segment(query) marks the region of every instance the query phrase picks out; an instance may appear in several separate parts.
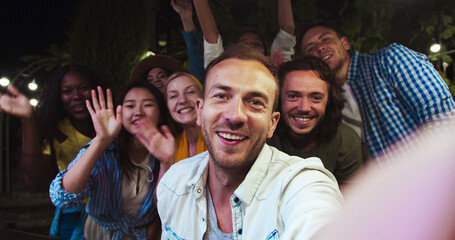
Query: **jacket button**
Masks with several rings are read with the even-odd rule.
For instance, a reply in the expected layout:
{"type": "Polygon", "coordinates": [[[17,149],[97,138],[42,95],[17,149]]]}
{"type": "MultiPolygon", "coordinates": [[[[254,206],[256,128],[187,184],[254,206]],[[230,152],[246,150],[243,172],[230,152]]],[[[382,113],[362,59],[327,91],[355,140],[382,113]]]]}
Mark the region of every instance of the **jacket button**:
{"type": "Polygon", "coordinates": [[[242,232],[242,229],[239,229],[238,231],[238,235],[239,233],[241,236],[242,232]]]}
{"type": "Polygon", "coordinates": [[[234,200],[235,203],[238,203],[239,202],[239,198],[237,197],[235,197],[234,200]]]}

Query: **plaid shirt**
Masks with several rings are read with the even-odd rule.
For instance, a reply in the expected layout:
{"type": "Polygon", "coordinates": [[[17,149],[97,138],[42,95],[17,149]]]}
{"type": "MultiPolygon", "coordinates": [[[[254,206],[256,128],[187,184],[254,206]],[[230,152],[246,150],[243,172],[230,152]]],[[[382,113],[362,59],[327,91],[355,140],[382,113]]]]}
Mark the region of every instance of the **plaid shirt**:
{"type": "Polygon", "coordinates": [[[353,53],[347,76],[347,82],[351,88],[361,111],[365,141],[373,157],[381,157],[388,147],[401,140],[426,123],[430,121],[443,118],[454,110],[455,104],[446,84],[424,54],[418,53],[399,44],[394,43],[387,47],[375,52],[360,55],[357,51],[353,53]]]}

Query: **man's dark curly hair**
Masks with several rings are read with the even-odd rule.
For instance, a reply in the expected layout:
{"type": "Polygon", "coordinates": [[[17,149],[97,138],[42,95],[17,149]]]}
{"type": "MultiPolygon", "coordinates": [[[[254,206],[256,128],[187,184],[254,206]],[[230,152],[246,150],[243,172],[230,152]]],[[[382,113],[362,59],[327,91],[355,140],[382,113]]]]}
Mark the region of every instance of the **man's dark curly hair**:
{"type": "MultiPolygon", "coordinates": [[[[327,141],[333,137],[336,133],[339,125],[341,122],[341,112],[345,102],[342,86],[336,83],[334,73],[332,72],[327,64],[318,58],[313,56],[304,56],[295,60],[283,63],[280,67],[278,73],[278,77],[280,86],[280,90],[282,88],[287,74],[293,71],[314,71],[321,79],[327,83],[329,91],[328,92],[328,101],[327,103],[324,117],[322,118],[314,131],[318,131],[316,135],[318,136],[317,142],[327,141]]],[[[280,121],[278,126],[280,129],[287,128],[285,121],[280,121]]],[[[280,96],[278,108],[280,112],[282,111],[281,107],[282,105],[280,96]]]]}

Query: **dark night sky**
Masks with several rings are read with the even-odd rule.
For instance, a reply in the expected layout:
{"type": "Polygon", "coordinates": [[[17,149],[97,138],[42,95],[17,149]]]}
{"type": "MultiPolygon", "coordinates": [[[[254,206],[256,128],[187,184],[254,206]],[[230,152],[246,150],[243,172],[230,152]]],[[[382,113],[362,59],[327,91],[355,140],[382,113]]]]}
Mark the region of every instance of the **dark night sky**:
{"type": "Polygon", "coordinates": [[[26,65],[19,58],[22,56],[32,54],[42,54],[50,43],[60,43],[64,41],[65,37],[65,31],[69,26],[69,22],[68,18],[74,10],[78,0],[8,0],[1,3],[0,25],[1,32],[0,71],[14,70],[18,67],[22,67],[26,65]]]}

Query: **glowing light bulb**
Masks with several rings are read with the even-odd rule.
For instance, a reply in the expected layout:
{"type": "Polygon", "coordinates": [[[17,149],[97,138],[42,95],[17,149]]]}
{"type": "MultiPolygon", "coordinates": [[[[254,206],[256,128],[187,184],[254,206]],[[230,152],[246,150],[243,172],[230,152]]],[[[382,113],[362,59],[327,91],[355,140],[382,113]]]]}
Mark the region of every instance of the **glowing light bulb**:
{"type": "Polygon", "coordinates": [[[435,43],[430,47],[430,51],[434,53],[439,52],[441,48],[440,44],[435,43]]]}
{"type": "Polygon", "coordinates": [[[30,101],[29,101],[32,106],[35,107],[38,105],[38,100],[36,99],[30,99],[30,101]]]}
{"type": "Polygon", "coordinates": [[[10,80],[8,78],[4,77],[3,77],[1,78],[0,79],[0,85],[4,87],[8,86],[10,84],[10,80]]]}
{"type": "Polygon", "coordinates": [[[38,87],[38,86],[35,81],[35,79],[33,79],[33,81],[28,84],[28,88],[33,91],[35,91],[38,87]]]}

